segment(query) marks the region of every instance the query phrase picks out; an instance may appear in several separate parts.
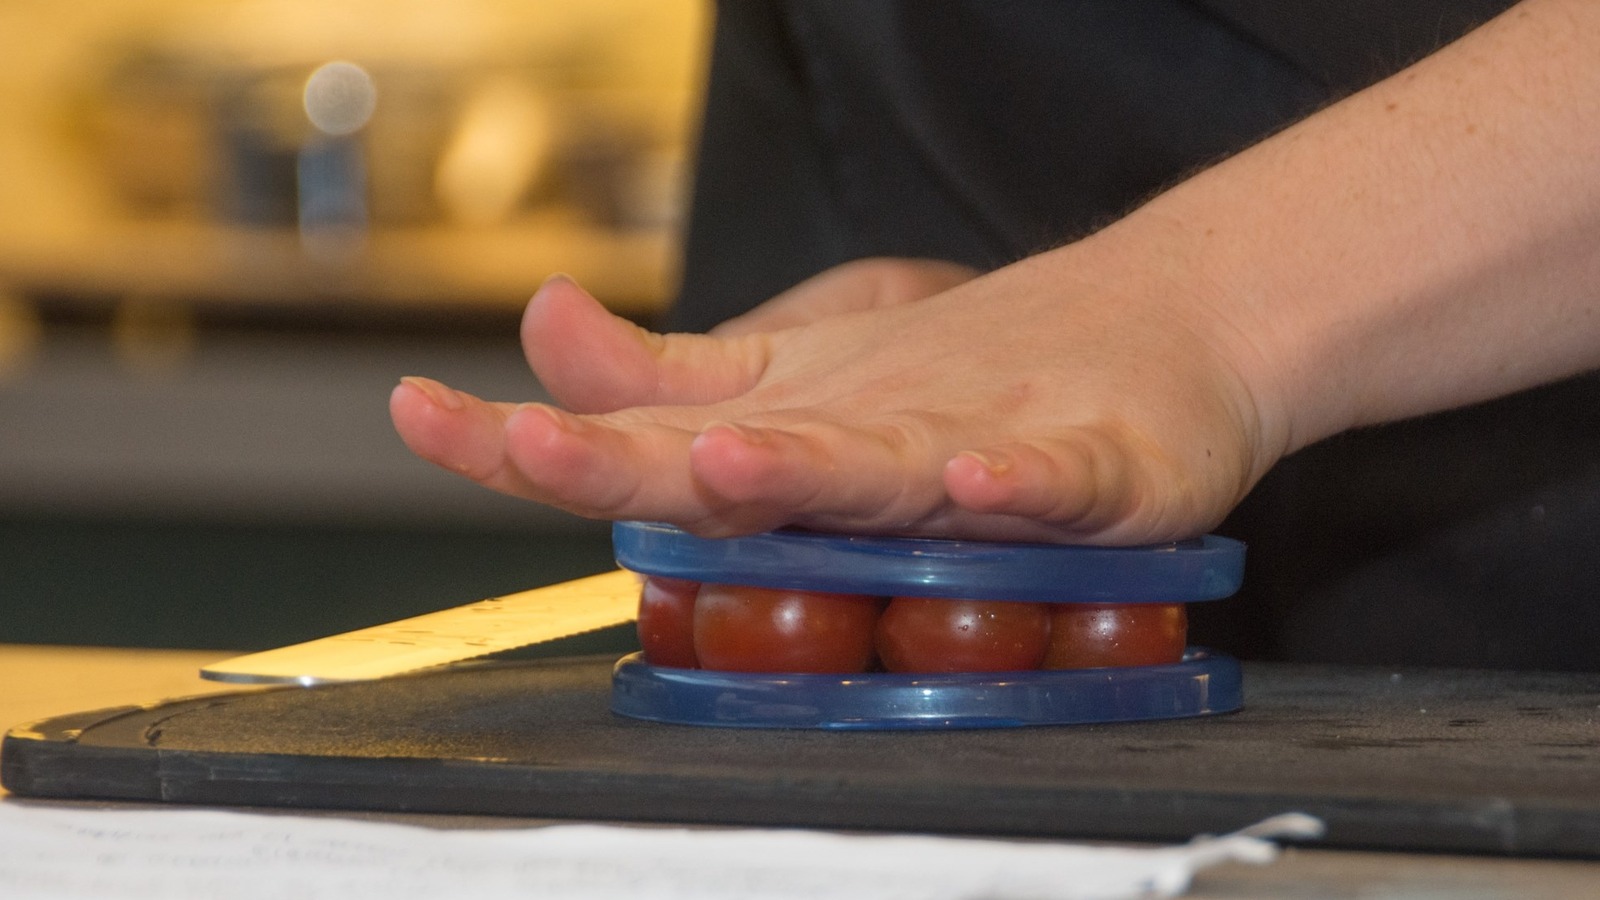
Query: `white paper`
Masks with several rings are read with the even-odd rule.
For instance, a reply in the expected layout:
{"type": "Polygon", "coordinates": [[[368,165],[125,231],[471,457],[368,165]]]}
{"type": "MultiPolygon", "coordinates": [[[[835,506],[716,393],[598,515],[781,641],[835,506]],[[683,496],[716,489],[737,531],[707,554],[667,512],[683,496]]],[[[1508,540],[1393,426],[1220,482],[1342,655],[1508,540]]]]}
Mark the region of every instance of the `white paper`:
{"type": "Polygon", "coordinates": [[[32,805],[0,800],[0,898],[63,900],[178,900],[204,898],[323,900],[381,897],[385,900],[540,898],[598,900],[625,897],[640,900],[899,900],[1064,900],[1174,896],[1186,890],[1194,870],[1225,861],[1270,862],[1277,853],[1270,837],[1315,837],[1321,823],[1300,814],[1279,816],[1239,833],[1172,847],[1122,848],[1055,843],[890,835],[857,836],[798,830],[705,829],[564,825],[509,830],[445,830],[343,819],[194,810],[103,810],[32,805]]]}

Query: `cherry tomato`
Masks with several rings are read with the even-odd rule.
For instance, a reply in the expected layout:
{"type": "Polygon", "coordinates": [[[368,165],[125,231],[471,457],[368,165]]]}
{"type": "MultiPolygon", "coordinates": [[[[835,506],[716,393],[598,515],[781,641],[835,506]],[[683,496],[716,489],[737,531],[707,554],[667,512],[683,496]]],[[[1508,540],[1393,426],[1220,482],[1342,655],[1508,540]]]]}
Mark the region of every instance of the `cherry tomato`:
{"type": "Polygon", "coordinates": [[[1186,607],[1181,604],[1090,604],[1063,603],[1055,606],[1051,616],[1051,638],[1041,667],[1048,669],[1071,669],[1113,666],[1137,666],[1179,662],[1182,657],[1186,642],[1186,607]]]}
{"type": "Polygon", "coordinates": [[[695,651],[703,669],[745,672],[850,673],[866,671],[873,663],[873,629],[884,604],[878,597],[708,584],[702,586],[695,607],[693,625],[695,651]]]}
{"type": "Polygon", "coordinates": [[[908,597],[893,597],[879,621],[876,631],[876,648],[881,662],[888,671],[934,673],[1025,670],[1039,668],[1049,640],[1050,612],[1044,604],[1002,601],[982,601],[908,597]]]}
{"type": "Polygon", "coordinates": [[[641,648],[647,662],[653,665],[686,668],[698,668],[693,641],[693,615],[696,597],[700,587],[699,582],[653,576],[645,579],[642,586],[636,625],[641,648]]]}

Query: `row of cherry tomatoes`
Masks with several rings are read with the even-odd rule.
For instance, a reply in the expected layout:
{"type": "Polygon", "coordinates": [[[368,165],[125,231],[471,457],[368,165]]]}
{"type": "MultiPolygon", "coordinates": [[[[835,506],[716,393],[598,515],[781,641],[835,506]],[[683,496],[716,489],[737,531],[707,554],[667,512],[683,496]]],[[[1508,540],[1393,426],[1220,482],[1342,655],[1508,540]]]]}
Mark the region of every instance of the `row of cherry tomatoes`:
{"type": "Polygon", "coordinates": [[[1179,661],[1185,649],[1186,616],[1183,604],[1060,604],[855,595],[771,589],[650,577],[643,582],[637,626],[644,657],[652,665],[754,673],[855,673],[878,670],[912,673],[978,672],[1152,665],[1179,661]]]}

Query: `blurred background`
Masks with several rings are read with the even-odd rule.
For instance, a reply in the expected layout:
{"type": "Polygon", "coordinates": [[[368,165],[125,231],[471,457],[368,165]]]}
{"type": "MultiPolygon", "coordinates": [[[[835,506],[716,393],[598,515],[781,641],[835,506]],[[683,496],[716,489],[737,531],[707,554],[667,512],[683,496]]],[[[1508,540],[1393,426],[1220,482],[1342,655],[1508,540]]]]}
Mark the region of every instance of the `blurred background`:
{"type": "Polygon", "coordinates": [[[87,0],[81,4],[5,0],[0,11],[0,427],[0,641],[255,650],[597,572],[611,563],[605,527],[491,493],[413,459],[391,431],[385,400],[400,375],[425,374],[493,399],[539,399],[515,338],[522,304],[548,273],[569,272],[617,311],[649,325],[670,300],[709,13],[698,0],[87,0]]]}

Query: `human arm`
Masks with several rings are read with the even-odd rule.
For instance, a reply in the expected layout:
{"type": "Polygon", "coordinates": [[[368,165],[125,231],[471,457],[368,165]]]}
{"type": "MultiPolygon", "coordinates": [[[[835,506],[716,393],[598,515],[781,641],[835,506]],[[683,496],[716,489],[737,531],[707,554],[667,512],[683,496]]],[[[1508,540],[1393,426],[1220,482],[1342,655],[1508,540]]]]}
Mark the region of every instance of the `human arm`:
{"type": "Polygon", "coordinates": [[[523,337],[536,372],[569,412],[429,397],[415,385],[398,388],[392,403],[403,437],[422,455],[504,490],[598,517],[669,519],[712,535],[792,523],[828,529],[1128,542],[1179,536],[1212,526],[1280,456],[1342,429],[1465,403],[1594,366],[1599,339],[1590,300],[1600,289],[1595,254],[1600,181],[1587,162],[1597,156],[1600,9],[1576,0],[1531,0],[1435,56],[1192,178],[1092,237],[1020,262],[918,303],[843,314],[799,328],[718,338],[646,335],[607,315],[568,282],[552,282],[531,302],[523,337]]]}

